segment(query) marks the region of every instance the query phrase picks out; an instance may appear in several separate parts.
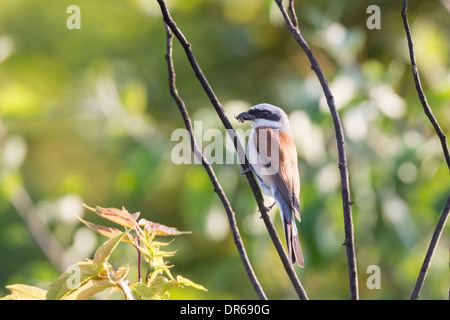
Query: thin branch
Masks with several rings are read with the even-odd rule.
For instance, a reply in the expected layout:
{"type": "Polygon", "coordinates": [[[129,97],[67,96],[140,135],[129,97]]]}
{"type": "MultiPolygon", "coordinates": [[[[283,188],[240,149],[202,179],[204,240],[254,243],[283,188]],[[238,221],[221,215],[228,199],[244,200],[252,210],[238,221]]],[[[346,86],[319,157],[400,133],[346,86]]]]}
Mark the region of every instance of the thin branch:
{"type": "Polygon", "coordinates": [[[356,259],[354,241],[354,230],[352,218],[352,202],[350,197],[349,176],[347,165],[344,135],[339,115],[336,108],[333,96],[329,88],[328,83],[322,71],[314,54],[302,36],[299,27],[293,4],[293,0],[289,2],[290,18],[281,0],[275,0],[281,12],[290,31],[294,38],[306,54],[311,63],[311,67],[317,76],[325,95],[329,109],[331,113],[335,129],[339,159],[339,167],[341,179],[344,221],[345,237],[345,244],[347,252],[347,259],[349,276],[350,290],[350,297],[353,301],[359,298],[356,259]]]}
{"type": "MultiPolygon", "coordinates": [[[[447,137],[443,132],[428,103],[420,81],[420,77],[415,57],[414,48],[407,13],[408,1],[404,0],[402,11],[401,13],[407,38],[413,75],[417,92],[425,113],[435,130],[441,142],[444,155],[448,167],[450,170],[450,154],[447,142],[447,137]]],[[[436,248],[447,221],[450,209],[450,195],[448,199],[434,232],[421,269],[411,297],[412,301],[418,299],[430,266],[436,248]]]]}
{"type": "Polygon", "coordinates": [[[443,231],[450,212],[450,195],[447,200],[446,204],[434,232],[428,249],[414,289],[410,298],[412,300],[418,300],[420,292],[422,288],[433,258],[434,253],[443,231]]]}
{"type": "Polygon", "coordinates": [[[11,196],[10,200],[17,212],[21,217],[38,245],[42,251],[57,270],[64,271],[72,262],[73,264],[71,257],[64,252],[64,249],[51,232],[45,222],[40,219],[37,213],[37,209],[34,203],[26,189],[21,188],[11,196]]]}
{"type": "Polygon", "coordinates": [[[201,161],[209,177],[213,184],[215,192],[217,193],[224,207],[227,214],[234,241],[237,248],[247,274],[254,289],[261,300],[268,300],[253,270],[244,247],[235,218],[235,214],[215,174],[214,170],[202,154],[195,139],[190,117],[186,108],[184,102],[178,93],[175,80],[176,74],[174,69],[172,51],[173,36],[169,27],[165,24],[167,40],[167,44],[166,59],[168,67],[170,92],[178,107],[184,121],[187,130],[188,130],[191,137],[191,148],[194,153],[201,161]]]}
{"type": "MultiPolygon", "coordinates": [[[[190,44],[176,24],[170,14],[165,0],[156,0],[160,6],[164,21],[169,27],[185,51],[186,55],[197,78],[203,88],[221,121],[233,141],[236,150],[243,169],[247,170],[249,167],[248,161],[245,156],[242,146],[236,134],[234,129],[225,113],[224,109],[207,80],[195,58],[190,44]]],[[[267,209],[264,205],[264,200],[256,181],[251,172],[247,172],[246,176],[269,234],[293,286],[300,299],[308,299],[308,298],[291,264],[280,239],[271,220],[267,213],[267,209]]]]}
{"type": "Polygon", "coordinates": [[[448,167],[450,170],[450,154],[449,149],[447,143],[447,138],[440,126],[438,122],[433,114],[432,110],[427,101],[426,96],[422,87],[418,69],[415,57],[414,48],[410,29],[407,15],[407,11],[408,1],[404,0],[403,3],[402,16],[405,30],[407,38],[410,56],[411,65],[417,92],[425,113],[429,120],[433,126],[440,140],[444,154],[445,159],[448,167]]]}
{"type": "Polygon", "coordinates": [[[297,28],[298,26],[298,21],[296,13],[294,4],[294,0],[289,0],[289,2],[288,9],[291,17],[290,21],[292,22],[293,26],[297,28]]]}

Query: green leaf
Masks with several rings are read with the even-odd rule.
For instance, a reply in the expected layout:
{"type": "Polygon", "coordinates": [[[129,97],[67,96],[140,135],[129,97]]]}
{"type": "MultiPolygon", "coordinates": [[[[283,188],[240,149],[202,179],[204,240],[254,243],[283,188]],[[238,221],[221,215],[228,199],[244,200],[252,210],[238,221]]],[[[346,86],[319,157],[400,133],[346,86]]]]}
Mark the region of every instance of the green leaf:
{"type": "Polygon", "coordinates": [[[99,272],[94,269],[92,260],[87,262],[80,262],[69,267],[68,270],[50,284],[50,288],[46,295],[46,299],[51,300],[85,300],[102,291],[115,285],[109,279],[99,276],[99,272]]]}
{"type": "Polygon", "coordinates": [[[48,291],[38,288],[39,287],[30,286],[22,284],[13,284],[15,285],[10,285],[5,287],[10,290],[11,294],[6,296],[0,300],[45,300],[47,292],[48,291]]]}
{"type": "Polygon", "coordinates": [[[93,267],[99,274],[106,266],[107,268],[106,264],[111,254],[117,246],[119,243],[129,231],[129,230],[124,232],[113,237],[107,241],[100,247],[97,250],[94,256],[93,263],[93,267]]]}
{"type": "Polygon", "coordinates": [[[68,295],[64,296],[64,300],[85,300],[106,289],[116,285],[112,283],[108,279],[96,278],[92,278],[76,290],[74,290],[68,295]]]}
{"type": "Polygon", "coordinates": [[[190,286],[200,290],[207,291],[207,289],[200,285],[195,283],[192,281],[179,275],[177,277],[177,281],[179,285],[184,286],[182,285],[189,286],[190,286]]]}
{"type": "Polygon", "coordinates": [[[142,283],[136,283],[132,285],[131,284],[130,288],[133,292],[136,295],[145,300],[158,300],[160,299],[158,295],[150,288],[144,284],[142,283]]]}
{"type": "Polygon", "coordinates": [[[148,283],[149,288],[155,289],[158,294],[164,294],[169,291],[170,287],[174,285],[171,284],[176,281],[175,279],[171,280],[170,280],[163,276],[156,276],[152,281],[148,283]]]}
{"type": "Polygon", "coordinates": [[[98,276],[98,272],[94,270],[92,261],[85,262],[80,262],[68,267],[66,271],[62,274],[49,285],[49,291],[47,292],[46,299],[51,300],[56,300],[63,299],[67,295],[77,290],[87,282],[94,277],[98,276]]]}

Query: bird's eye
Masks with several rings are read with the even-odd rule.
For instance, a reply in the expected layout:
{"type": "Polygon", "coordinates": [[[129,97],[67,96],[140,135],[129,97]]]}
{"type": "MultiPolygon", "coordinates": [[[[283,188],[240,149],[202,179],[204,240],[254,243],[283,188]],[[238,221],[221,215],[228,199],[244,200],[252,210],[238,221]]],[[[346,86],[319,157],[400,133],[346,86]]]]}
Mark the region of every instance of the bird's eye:
{"type": "Polygon", "coordinates": [[[265,117],[270,115],[270,111],[266,110],[262,110],[264,111],[261,111],[261,115],[265,117]]]}

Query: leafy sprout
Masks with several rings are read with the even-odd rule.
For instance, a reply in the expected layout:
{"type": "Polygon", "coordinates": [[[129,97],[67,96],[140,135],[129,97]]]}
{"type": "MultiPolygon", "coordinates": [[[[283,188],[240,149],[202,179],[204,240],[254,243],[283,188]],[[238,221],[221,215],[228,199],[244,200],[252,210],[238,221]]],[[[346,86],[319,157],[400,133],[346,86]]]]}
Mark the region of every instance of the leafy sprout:
{"type": "Polygon", "coordinates": [[[17,300],[21,299],[52,300],[69,300],[73,299],[80,300],[87,299],[109,288],[111,292],[122,291],[127,300],[150,299],[154,300],[169,299],[171,289],[189,286],[200,290],[207,291],[204,287],[178,274],[175,278],[170,271],[171,266],[165,259],[174,255],[176,251],[164,251],[160,248],[166,246],[172,242],[163,242],[155,241],[155,236],[174,236],[189,233],[180,231],[175,228],[170,227],[143,219],[137,221],[140,212],[131,214],[125,209],[92,207],[84,206],[96,214],[121,226],[124,230],[95,224],[78,217],[87,227],[109,239],[98,248],[92,260],[88,259],[68,267],[68,269],[50,284],[48,291],[35,287],[22,284],[18,284],[7,286],[11,293],[2,299],[17,300]],[[131,244],[138,250],[138,282],[131,284],[126,278],[129,272],[129,265],[123,265],[116,269],[109,263],[109,258],[120,242],[131,244]],[[147,262],[147,272],[145,278],[141,279],[141,256],[147,262]]]}

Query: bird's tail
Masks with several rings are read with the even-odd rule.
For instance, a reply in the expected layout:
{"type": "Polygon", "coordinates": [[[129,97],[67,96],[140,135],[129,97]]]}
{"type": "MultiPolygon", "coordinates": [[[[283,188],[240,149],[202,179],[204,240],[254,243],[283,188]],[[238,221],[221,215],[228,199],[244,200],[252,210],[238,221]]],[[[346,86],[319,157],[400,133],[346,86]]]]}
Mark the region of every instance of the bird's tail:
{"type": "Polygon", "coordinates": [[[304,260],[301,247],[298,236],[297,228],[295,222],[294,215],[291,208],[285,200],[284,202],[284,198],[280,198],[283,200],[278,200],[277,204],[280,210],[280,214],[286,239],[286,244],[288,251],[288,255],[293,265],[296,261],[300,267],[304,267],[304,260]]]}
{"type": "Polygon", "coordinates": [[[286,223],[285,227],[286,245],[287,243],[288,252],[292,265],[296,262],[300,267],[304,267],[304,260],[301,247],[298,236],[297,229],[293,218],[290,223],[286,223]]]}

